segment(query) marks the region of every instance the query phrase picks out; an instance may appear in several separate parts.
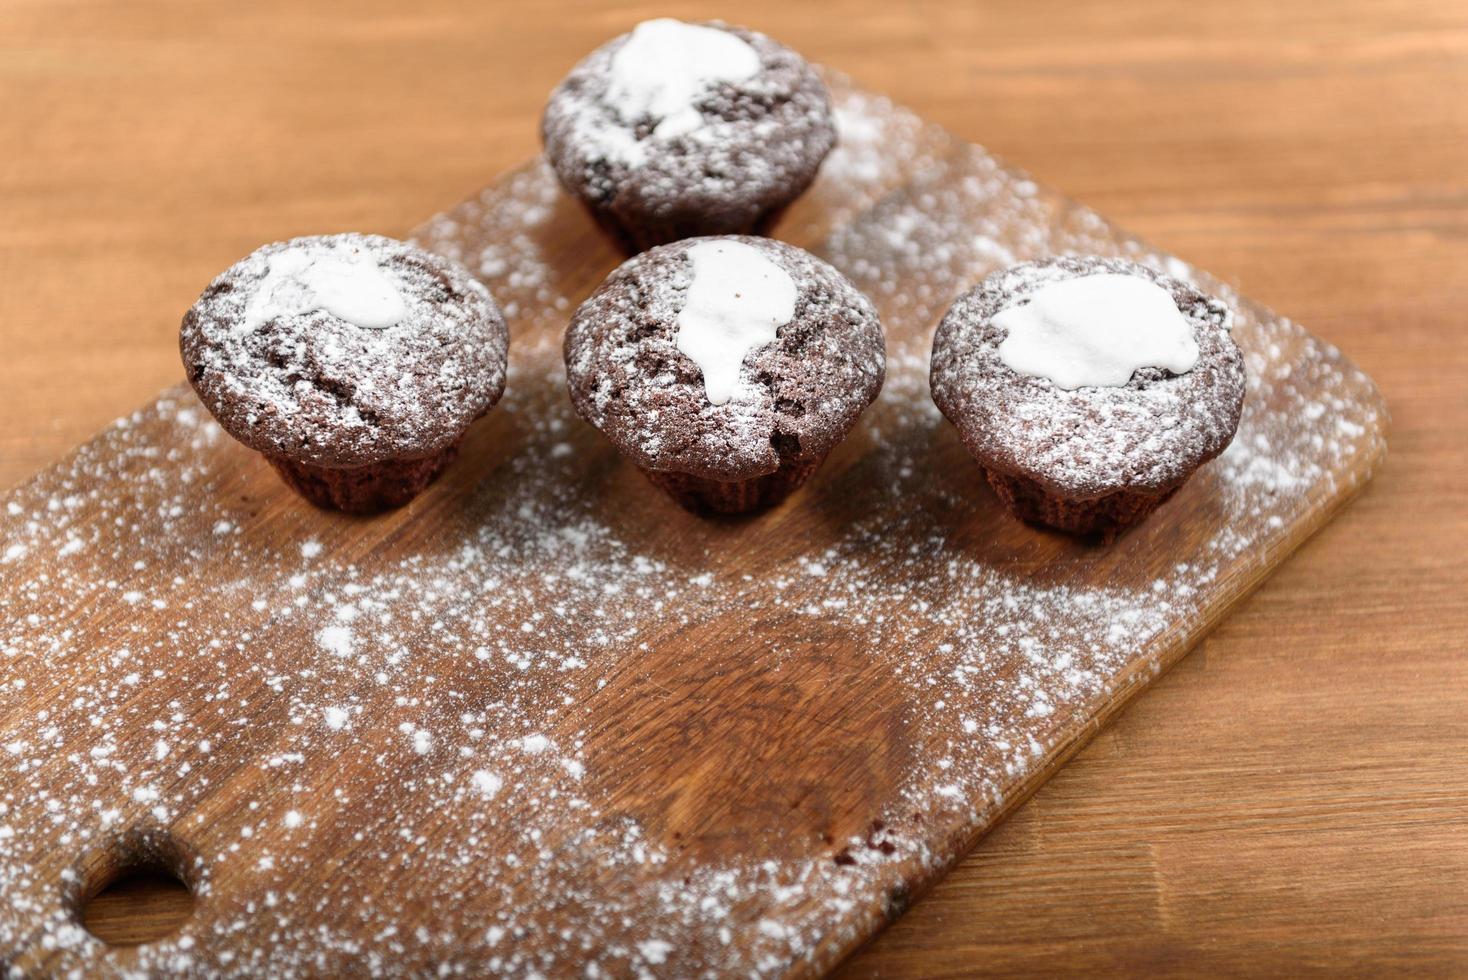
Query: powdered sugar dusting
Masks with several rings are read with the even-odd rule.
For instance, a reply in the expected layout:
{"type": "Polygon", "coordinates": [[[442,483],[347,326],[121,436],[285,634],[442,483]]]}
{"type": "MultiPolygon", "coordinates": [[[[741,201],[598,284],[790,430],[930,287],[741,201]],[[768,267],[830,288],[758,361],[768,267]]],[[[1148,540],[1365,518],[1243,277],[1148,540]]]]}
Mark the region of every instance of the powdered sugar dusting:
{"type": "MultiPolygon", "coordinates": [[[[620,266],[576,313],[566,331],[565,351],[571,399],[580,413],[641,466],[723,480],[743,480],[773,472],[784,462],[822,459],[846,434],[879,390],[884,376],[884,338],[871,303],[836,270],[805,251],[765,238],[739,237],[677,242],[644,252],[620,266]],[[764,311],[769,342],[755,342],[725,362],[717,386],[705,374],[712,365],[686,344],[689,313],[708,318],[710,298],[699,294],[699,251],[735,247],[781,278],[761,287],[759,300],[772,306],[764,311]],[[728,398],[709,398],[715,387],[728,398]]],[[[719,354],[725,343],[705,344],[704,354],[719,354]]]]}
{"type": "Polygon", "coordinates": [[[232,435],[261,452],[323,466],[360,466],[388,459],[420,459],[456,442],[464,428],[494,404],[503,389],[507,341],[502,317],[482,285],[461,270],[408,244],[374,235],[343,234],[300,238],[263,246],[215,278],[184,317],[180,338],[186,372],[205,403],[232,435]]]}
{"type": "Polygon", "coordinates": [[[1096,497],[1121,490],[1164,490],[1176,485],[1227,445],[1238,420],[1245,389],[1244,360],[1230,336],[1228,307],[1193,286],[1126,259],[1064,256],[1007,267],[959,297],[944,316],[935,335],[932,380],[934,398],[974,454],[1002,472],[1020,474],[1074,498],[1096,497]],[[1038,296],[1056,284],[1088,281],[1099,273],[1154,289],[1178,318],[1200,365],[1176,376],[1160,366],[1143,365],[1127,373],[1120,386],[1065,387],[1015,371],[1004,362],[1003,347],[1012,335],[999,312],[1005,305],[1038,296]]]}
{"type": "Polygon", "coordinates": [[[656,224],[688,209],[705,214],[705,228],[747,228],[759,214],[790,199],[793,186],[802,188],[831,147],[833,133],[828,96],[812,68],[799,55],[763,34],[723,24],[689,25],[665,19],[643,23],[635,32],[612,39],[582,59],[552,93],[541,124],[548,156],[564,184],[591,204],[638,217],[639,223],[656,224]],[[650,47],[680,49],[651,59],[650,47]],[[686,36],[691,31],[704,52],[694,51],[686,36]],[[706,223],[721,212],[728,221],[706,223]]]}
{"type": "MultiPolygon", "coordinates": [[[[422,241],[479,269],[504,308],[517,310],[508,395],[422,509],[370,523],[398,543],[385,551],[290,497],[181,390],[169,393],[6,501],[0,526],[0,960],[34,971],[217,974],[775,975],[827,967],[902,907],[910,886],[947,866],[1102,706],[1148,680],[1303,522],[1313,526],[1365,476],[1353,461],[1379,454],[1382,424],[1369,382],[1327,345],[1189,269],[1187,277],[1234,305],[1252,387],[1235,443],[1147,522],[1105,551],[1016,526],[1001,512],[927,395],[927,350],[933,324],[955,295],[1003,263],[1053,252],[1118,254],[1160,268],[1170,261],[972,149],[915,153],[907,189],[877,161],[892,132],[934,140],[910,115],[836,85],[846,157],[812,199],[877,202],[819,250],[877,301],[889,334],[888,382],[879,400],[815,482],[777,513],[738,525],[701,523],[643,488],[596,432],[574,420],[565,393],[559,338],[566,314],[604,270],[575,270],[556,245],[587,232],[577,211],[561,209],[545,167],[531,167],[422,230],[422,241]],[[186,874],[206,900],[178,935],[117,958],[78,925],[69,907],[83,855],[135,834],[166,836],[186,847],[186,874]],[[791,534],[785,515],[817,512],[822,534],[791,534]],[[223,786],[249,802],[222,812],[210,799],[223,786]],[[686,770],[646,768],[671,745],[686,770]]],[[[827,220],[808,208],[794,228],[827,220]]]]}

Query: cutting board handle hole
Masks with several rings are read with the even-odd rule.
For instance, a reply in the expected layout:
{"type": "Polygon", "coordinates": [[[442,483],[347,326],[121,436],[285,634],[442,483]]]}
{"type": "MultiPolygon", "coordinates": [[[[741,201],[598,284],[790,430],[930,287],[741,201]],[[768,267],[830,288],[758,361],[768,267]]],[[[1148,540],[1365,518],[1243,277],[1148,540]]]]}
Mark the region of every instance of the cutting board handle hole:
{"type": "Polygon", "coordinates": [[[192,915],[197,900],[189,880],[189,867],[184,848],[167,831],[151,830],[125,834],[83,856],[73,877],[77,884],[68,897],[76,916],[86,930],[107,945],[117,947],[137,946],[175,935],[192,915]]]}

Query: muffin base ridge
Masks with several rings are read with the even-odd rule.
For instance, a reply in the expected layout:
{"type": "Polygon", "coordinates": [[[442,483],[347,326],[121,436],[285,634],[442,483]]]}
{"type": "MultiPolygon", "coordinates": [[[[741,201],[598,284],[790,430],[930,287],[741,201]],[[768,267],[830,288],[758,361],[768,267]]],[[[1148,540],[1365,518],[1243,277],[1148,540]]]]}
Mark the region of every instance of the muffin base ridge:
{"type": "Polygon", "coordinates": [[[638,467],[650,482],[667,493],[684,508],[699,514],[745,514],[768,508],[781,502],[804,483],[821,466],[822,458],[784,465],[772,473],[743,481],[720,481],[669,471],[656,471],[638,467]]]}
{"type": "Polygon", "coordinates": [[[1047,492],[1037,481],[984,467],[983,472],[994,491],[1014,515],[1027,523],[1045,526],[1081,536],[1098,536],[1108,542],[1144,519],[1176,492],[1182,484],[1154,493],[1119,491],[1091,500],[1069,500],[1047,492]]]}
{"type": "Polygon", "coordinates": [[[435,455],[415,459],[389,460],[361,467],[335,468],[317,466],[270,455],[264,456],[284,482],[304,498],[319,507],[354,514],[372,514],[403,506],[419,494],[445,470],[457,456],[459,441],[455,442],[435,455]]]}
{"type": "Polygon", "coordinates": [[[762,211],[752,221],[734,216],[692,212],[659,221],[640,217],[624,220],[614,211],[583,200],[583,205],[595,222],[628,257],[658,246],[689,238],[713,235],[745,235],[768,237],[768,232],[789,206],[788,201],[762,211]]]}

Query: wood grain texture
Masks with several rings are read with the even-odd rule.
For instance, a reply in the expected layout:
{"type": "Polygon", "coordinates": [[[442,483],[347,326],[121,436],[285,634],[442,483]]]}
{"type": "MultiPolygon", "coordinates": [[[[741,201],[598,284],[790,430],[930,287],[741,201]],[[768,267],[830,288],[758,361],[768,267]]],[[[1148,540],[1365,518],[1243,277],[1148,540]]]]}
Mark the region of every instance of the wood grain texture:
{"type": "MultiPolygon", "coordinates": [[[[1314,7],[1156,3],[1078,10],[1066,4],[745,6],[743,18],[999,152],[1198,264],[1219,271],[1347,349],[1382,385],[1395,413],[1393,456],[1373,489],[903,920],[849,966],[857,974],[1092,971],[1112,967],[1270,972],[1335,969],[1461,972],[1465,958],[1465,772],[1465,616],[1465,352],[1461,337],[1465,243],[1465,19],[1462,5],[1352,2],[1314,7]]],[[[179,312],[212,274],[262,240],[350,226],[396,233],[534,150],[533,124],[544,92],[579,53],[652,10],[638,7],[539,5],[535,13],[465,4],[363,7],[352,20],[283,4],[212,8],[34,1],[0,9],[0,128],[13,152],[0,163],[7,222],[0,232],[0,333],[8,350],[0,393],[0,482],[15,483],[178,375],[171,340],[179,312]]]]}
{"type": "Polygon", "coordinates": [[[112,946],[135,946],[174,934],[186,923],[196,903],[187,887],[176,878],[154,872],[121,879],[96,896],[81,909],[80,917],[88,932],[112,946]]]}

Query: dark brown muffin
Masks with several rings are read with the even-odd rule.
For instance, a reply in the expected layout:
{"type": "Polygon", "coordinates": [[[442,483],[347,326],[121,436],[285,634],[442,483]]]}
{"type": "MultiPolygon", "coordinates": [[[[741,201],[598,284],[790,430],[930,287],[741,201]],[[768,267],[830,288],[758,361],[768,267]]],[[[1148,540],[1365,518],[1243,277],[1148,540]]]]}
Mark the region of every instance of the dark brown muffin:
{"type": "Polygon", "coordinates": [[[885,337],[872,304],[834,268],[795,246],[763,238],[734,236],[691,239],[652,249],[620,265],[577,311],[564,338],[570,396],[579,415],[598,428],[658,486],[691,510],[738,514],[777,503],[809,477],[879,393],[885,374],[885,337]]]}
{"type": "Polygon", "coordinates": [[[634,31],[611,40],[584,58],[554,90],[543,115],[542,132],[547,156],[561,182],[630,253],[690,236],[759,232],[808,187],[835,140],[829,94],[814,70],[798,54],[757,32],[713,22],[691,25],[665,18],[641,23],[634,31]]]}
{"type": "Polygon", "coordinates": [[[343,234],[300,238],[264,246],[217,277],[183,318],[179,346],[188,377],[201,400],[228,433],[265,456],[289,485],[315,504],[363,514],[402,505],[422,490],[452,461],[464,429],[497,402],[504,389],[508,332],[489,291],[456,265],[410,244],[375,235],[343,234]]]}
{"type": "MultiPolygon", "coordinates": [[[[1076,533],[1110,537],[1145,517],[1231,442],[1240,420],[1245,389],[1244,360],[1230,333],[1230,310],[1192,285],[1125,260],[1094,257],[1062,257],[1019,265],[995,274],[955,301],[935,334],[931,366],[932,395],[1003,501],[1022,519],[1076,533]],[[1180,341],[1195,353],[1195,363],[1180,372],[1153,363],[1100,384],[1080,384],[1068,389],[1051,377],[1018,371],[1012,363],[1020,354],[1000,352],[1011,332],[995,318],[1006,321],[1043,291],[1071,279],[1130,276],[1163,291],[1141,290],[1140,300],[1175,305],[1180,341]]],[[[1074,352],[1067,366],[1083,375],[1089,370],[1084,351],[1074,352]]],[[[1124,318],[1159,312],[1130,306],[1115,314],[1124,318]]],[[[1034,351],[1062,343],[1042,331],[1034,351]]],[[[1147,354],[1133,350],[1126,356],[1145,360],[1147,354]]]]}

